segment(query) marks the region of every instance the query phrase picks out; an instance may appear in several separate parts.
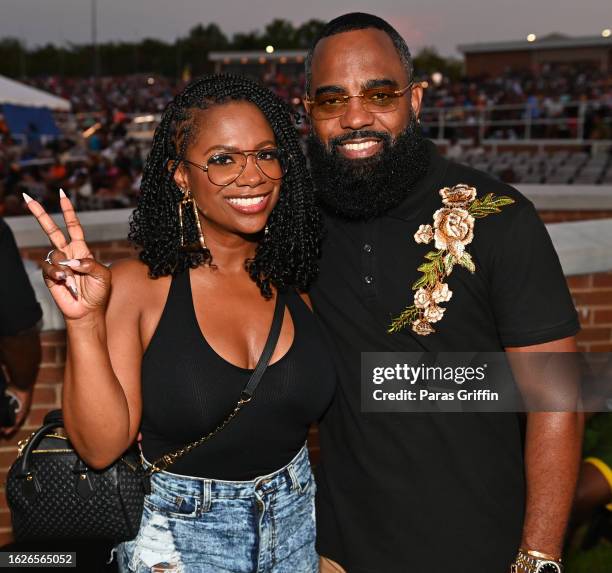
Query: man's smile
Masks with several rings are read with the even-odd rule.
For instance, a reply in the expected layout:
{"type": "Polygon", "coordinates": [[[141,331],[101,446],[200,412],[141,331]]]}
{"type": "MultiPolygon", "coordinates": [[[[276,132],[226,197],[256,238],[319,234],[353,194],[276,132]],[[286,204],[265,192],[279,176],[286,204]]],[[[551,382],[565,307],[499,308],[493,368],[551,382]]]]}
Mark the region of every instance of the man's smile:
{"type": "Polygon", "coordinates": [[[382,140],[375,138],[369,138],[365,139],[356,139],[348,140],[337,146],[340,153],[347,158],[354,159],[370,157],[380,152],[383,144],[382,140]]]}

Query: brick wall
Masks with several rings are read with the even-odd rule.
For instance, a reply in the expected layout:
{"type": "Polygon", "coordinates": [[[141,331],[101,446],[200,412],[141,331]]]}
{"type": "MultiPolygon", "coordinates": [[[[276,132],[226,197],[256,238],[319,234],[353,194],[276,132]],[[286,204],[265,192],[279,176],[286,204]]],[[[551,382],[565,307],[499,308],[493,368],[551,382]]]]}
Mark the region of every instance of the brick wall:
{"type": "MultiPolygon", "coordinates": [[[[7,470],[16,456],[17,442],[26,437],[40,425],[46,412],[52,409],[60,407],[62,378],[66,352],[65,331],[49,331],[42,334],[43,355],[41,369],[37,380],[32,410],[22,429],[11,440],[0,440],[0,483],[4,484],[7,470]]],[[[569,277],[568,283],[578,310],[583,329],[578,337],[580,349],[586,351],[612,351],[612,272],[569,277]]],[[[96,257],[104,261],[114,260],[134,254],[126,242],[117,241],[111,243],[90,245],[96,257]]],[[[0,546],[11,541],[10,515],[6,504],[3,484],[0,499],[0,546]]],[[[317,431],[314,427],[309,434],[309,446],[313,462],[317,462],[319,455],[319,443],[317,431]]],[[[39,262],[46,254],[48,249],[23,249],[22,256],[39,262]]]]}
{"type": "Polygon", "coordinates": [[[533,53],[527,50],[520,51],[480,53],[469,53],[465,54],[465,65],[466,75],[470,77],[489,76],[493,77],[503,75],[507,68],[515,70],[531,70],[533,63],[533,53]]]}
{"type": "Polygon", "coordinates": [[[580,350],[588,352],[612,352],[612,272],[568,277],[568,282],[576,308],[578,312],[582,329],[578,336],[580,350]]]}
{"type": "Polygon", "coordinates": [[[590,210],[576,211],[547,210],[543,211],[539,210],[538,213],[540,217],[546,224],[553,223],[557,223],[575,221],[581,221],[597,219],[605,219],[612,218],[612,211],[601,210],[597,211],[590,210]]]}

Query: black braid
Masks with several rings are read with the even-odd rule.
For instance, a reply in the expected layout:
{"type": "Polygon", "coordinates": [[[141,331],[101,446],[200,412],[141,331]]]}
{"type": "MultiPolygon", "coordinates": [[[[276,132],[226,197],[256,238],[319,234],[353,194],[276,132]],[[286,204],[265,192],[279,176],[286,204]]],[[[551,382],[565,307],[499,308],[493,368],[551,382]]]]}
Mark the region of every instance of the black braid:
{"type": "MultiPolygon", "coordinates": [[[[312,184],[289,106],[268,89],[247,78],[226,74],[201,77],[191,83],[169,103],[155,132],[151,149],[144,168],[138,204],[131,217],[129,239],[140,247],[140,258],[149,268],[151,278],[176,274],[203,264],[211,264],[211,256],[202,253],[181,251],[178,206],[182,194],[174,179],[174,174],[195,134],[194,111],[235,100],[249,101],[256,105],[267,119],[275,135],[278,148],[287,160],[288,168],[281,185],[279,200],[268,220],[268,231],[257,246],[254,258],[245,262],[245,268],[267,299],[272,295],[271,286],[281,289],[291,286],[305,292],[316,276],[321,234],[321,220],[315,202],[312,184]]],[[[190,209],[186,209],[187,216],[183,215],[185,240],[188,244],[197,240],[196,222],[190,209]]]]}

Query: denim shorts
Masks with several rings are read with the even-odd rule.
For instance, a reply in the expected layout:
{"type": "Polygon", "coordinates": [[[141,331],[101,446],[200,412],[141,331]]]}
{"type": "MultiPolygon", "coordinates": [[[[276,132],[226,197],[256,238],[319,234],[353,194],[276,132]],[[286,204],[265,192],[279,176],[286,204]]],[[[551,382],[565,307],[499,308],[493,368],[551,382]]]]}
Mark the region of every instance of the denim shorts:
{"type": "Polygon", "coordinates": [[[116,547],[119,569],[123,573],[163,572],[182,573],[315,573],[319,572],[318,557],[315,548],[315,528],[314,499],[316,487],[309,463],[308,452],[305,445],[286,466],[271,474],[248,481],[227,481],[184,476],[164,471],[154,474],[151,479],[151,494],[145,497],[143,516],[136,539],[120,544],[116,547]]]}

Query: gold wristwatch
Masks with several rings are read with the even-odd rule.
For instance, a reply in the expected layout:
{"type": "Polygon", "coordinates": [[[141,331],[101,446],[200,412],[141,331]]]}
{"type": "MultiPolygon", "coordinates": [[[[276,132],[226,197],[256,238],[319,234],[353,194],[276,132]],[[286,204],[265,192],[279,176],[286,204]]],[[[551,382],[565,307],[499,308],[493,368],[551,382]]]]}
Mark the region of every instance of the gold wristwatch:
{"type": "Polygon", "coordinates": [[[520,548],[514,562],[511,567],[511,573],[563,573],[562,559],[540,552],[520,548]]]}

